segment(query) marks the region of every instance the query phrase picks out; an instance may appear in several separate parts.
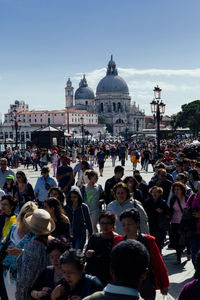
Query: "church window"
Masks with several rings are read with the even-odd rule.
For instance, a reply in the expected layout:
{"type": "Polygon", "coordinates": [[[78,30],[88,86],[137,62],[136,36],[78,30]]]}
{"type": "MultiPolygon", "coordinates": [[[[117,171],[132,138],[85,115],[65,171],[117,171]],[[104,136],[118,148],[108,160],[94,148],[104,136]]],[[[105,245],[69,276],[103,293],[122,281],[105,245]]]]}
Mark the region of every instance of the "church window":
{"type": "Polygon", "coordinates": [[[67,91],[68,96],[70,96],[70,90],[67,91]]]}
{"type": "Polygon", "coordinates": [[[116,110],[116,105],[117,104],[113,103],[113,109],[114,113],[116,110]]]}
{"type": "Polygon", "coordinates": [[[103,112],[104,111],[103,104],[102,102],[100,106],[100,111],[103,112]]]}
{"type": "Polygon", "coordinates": [[[118,102],[118,106],[117,109],[118,107],[118,112],[121,111],[121,104],[122,103],[118,102]]]}
{"type": "Polygon", "coordinates": [[[88,105],[88,101],[85,101],[85,104],[88,105]]]}

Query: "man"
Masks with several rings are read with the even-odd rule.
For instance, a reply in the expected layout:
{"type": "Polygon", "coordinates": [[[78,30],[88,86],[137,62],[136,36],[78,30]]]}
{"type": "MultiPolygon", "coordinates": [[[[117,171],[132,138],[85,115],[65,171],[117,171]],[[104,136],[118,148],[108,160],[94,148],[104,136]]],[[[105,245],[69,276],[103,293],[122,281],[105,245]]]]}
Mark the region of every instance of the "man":
{"type": "Polygon", "coordinates": [[[114,200],[115,200],[112,189],[117,183],[122,181],[121,179],[124,175],[124,168],[121,166],[116,166],[114,170],[114,176],[108,179],[107,180],[105,184],[104,195],[104,199],[105,197],[106,204],[108,204],[114,200]]]}
{"type": "MultiPolygon", "coordinates": [[[[87,160],[87,156],[84,155],[80,160],[75,166],[73,171],[74,179],[75,179],[77,173],[78,173],[78,177],[77,181],[79,181],[80,177],[81,179],[82,173],[82,162],[85,161],[87,162],[88,158],[87,160]]],[[[89,162],[88,165],[88,169],[90,168],[89,166],[89,162]]]]}
{"type": "Polygon", "coordinates": [[[54,177],[49,176],[50,170],[48,166],[43,166],[42,170],[41,171],[41,176],[37,180],[34,190],[36,200],[38,203],[39,208],[42,208],[45,200],[46,200],[48,193],[49,189],[52,187],[56,187],[57,185],[56,181],[52,178],[54,177]]]}
{"type": "Polygon", "coordinates": [[[62,165],[57,168],[57,172],[56,176],[58,183],[58,185],[66,195],[69,191],[71,187],[74,183],[74,178],[72,166],[71,168],[67,163],[67,158],[66,156],[62,156],[61,159],[61,163],[62,165]]]}
{"type": "Polygon", "coordinates": [[[15,173],[9,168],[8,167],[8,163],[6,158],[1,158],[0,163],[0,188],[2,189],[4,184],[6,180],[6,177],[9,175],[13,175],[15,179],[15,173]]]}
{"type": "Polygon", "coordinates": [[[142,298],[140,298],[138,290],[142,282],[146,278],[149,261],[149,255],[144,245],[139,242],[135,240],[128,240],[120,242],[116,247],[114,247],[111,253],[111,271],[113,276],[113,280],[112,284],[108,284],[103,291],[95,293],[83,299],[86,300],[138,300],[142,298]]]}
{"type": "Polygon", "coordinates": [[[124,142],[123,142],[119,145],[118,149],[119,153],[119,156],[121,160],[121,165],[124,166],[125,166],[125,162],[126,154],[127,149],[124,142]]]}
{"type": "Polygon", "coordinates": [[[148,172],[148,168],[149,162],[151,159],[151,152],[150,152],[148,147],[147,146],[143,152],[143,166],[145,171],[148,172]]]}

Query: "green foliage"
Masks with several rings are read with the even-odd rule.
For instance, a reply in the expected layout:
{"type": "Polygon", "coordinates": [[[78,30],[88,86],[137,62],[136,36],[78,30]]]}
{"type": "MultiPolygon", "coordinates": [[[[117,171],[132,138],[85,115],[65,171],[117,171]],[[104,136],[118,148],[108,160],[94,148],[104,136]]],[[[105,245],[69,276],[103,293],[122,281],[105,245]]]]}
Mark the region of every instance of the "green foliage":
{"type": "Polygon", "coordinates": [[[195,101],[185,104],[181,106],[182,111],[179,112],[172,121],[175,125],[176,123],[176,127],[180,126],[181,127],[189,127],[193,133],[194,135],[198,135],[198,133],[200,129],[200,100],[195,100],[195,101]]]}

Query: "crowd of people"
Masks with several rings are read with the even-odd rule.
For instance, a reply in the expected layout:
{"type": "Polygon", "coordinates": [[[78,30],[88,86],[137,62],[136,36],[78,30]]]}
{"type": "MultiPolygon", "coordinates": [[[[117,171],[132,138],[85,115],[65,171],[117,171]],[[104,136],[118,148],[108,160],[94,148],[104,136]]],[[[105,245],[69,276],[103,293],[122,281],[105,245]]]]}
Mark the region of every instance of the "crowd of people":
{"type": "Polygon", "coordinates": [[[189,151],[192,140],[175,141],[162,141],[160,153],[158,153],[155,144],[150,142],[133,143],[129,142],[90,144],[82,146],[73,144],[64,149],[55,146],[51,149],[39,149],[35,146],[29,147],[24,151],[8,148],[3,152],[0,162],[0,298],[6,300],[53,299],[69,299],[73,300],[88,299],[117,299],[123,296],[123,299],[139,299],[140,295],[145,300],[154,300],[158,289],[163,295],[167,295],[170,284],[167,269],[162,257],[163,248],[169,240],[168,247],[174,249],[176,254],[175,264],[181,264],[184,250],[188,260],[192,259],[195,271],[195,280],[187,284],[180,293],[179,300],[199,299],[200,287],[199,283],[200,255],[200,163],[198,159],[198,151],[189,151]],[[105,187],[98,183],[99,176],[104,176],[104,166],[110,159],[113,170],[113,177],[105,179],[105,187]],[[31,167],[36,171],[40,169],[42,175],[37,178],[35,186],[28,182],[26,170],[31,167]],[[150,163],[154,172],[149,182],[145,181],[141,174],[147,173],[150,163]],[[132,164],[132,175],[126,173],[124,167],[128,159],[132,164]],[[93,169],[98,166],[99,173],[93,169]]]}

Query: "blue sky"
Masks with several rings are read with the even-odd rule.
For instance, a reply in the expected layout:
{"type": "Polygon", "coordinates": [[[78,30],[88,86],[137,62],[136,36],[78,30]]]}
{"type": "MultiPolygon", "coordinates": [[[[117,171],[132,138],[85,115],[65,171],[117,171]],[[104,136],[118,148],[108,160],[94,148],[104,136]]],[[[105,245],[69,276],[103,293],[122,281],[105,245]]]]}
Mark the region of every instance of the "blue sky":
{"type": "Polygon", "coordinates": [[[89,86],[95,90],[99,80],[104,76],[107,64],[112,53],[120,74],[128,84],[132,99],[149,114],[150,110],[150,103],[153,97],[153,87],[158,84],[163,90],[163,100],[166,104],[166,113],[171,114],[180,110],[181,105],[200,98],[200,1],[196,0],[158,0],[72,0],[0,0],[0,93],[1,113],[5,113],[10,105],[15,99],[22,100],[28,103],[31,109],[64,109],[64,89],[67,78],[71,76],[75,90],[83,73],[85,73],[89,86]]]}

